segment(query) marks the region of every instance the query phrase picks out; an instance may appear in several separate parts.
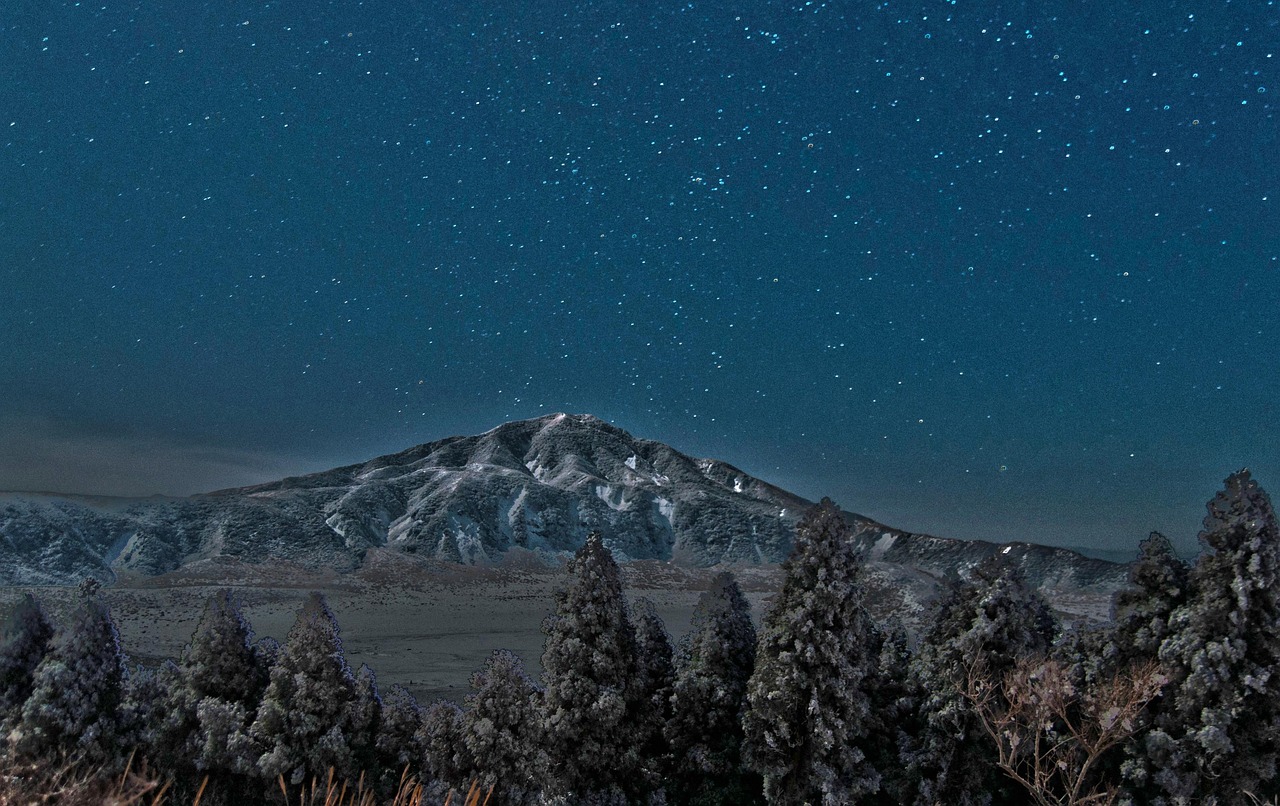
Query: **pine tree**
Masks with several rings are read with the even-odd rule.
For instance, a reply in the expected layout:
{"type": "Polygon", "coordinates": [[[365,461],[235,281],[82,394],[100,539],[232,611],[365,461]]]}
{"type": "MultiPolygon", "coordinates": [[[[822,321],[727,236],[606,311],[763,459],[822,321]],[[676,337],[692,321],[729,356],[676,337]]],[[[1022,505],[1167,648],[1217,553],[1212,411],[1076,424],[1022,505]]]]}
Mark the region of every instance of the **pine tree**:
{"type": "Polygon", "coordinates": [[[442,798],[449,788],[460,789],[465,792],[469,781],[466,776],[474,768],[462,740],[463,712],[455,703],[442,699],[434,702],[426,708],[417,736],[417,743],[423,750],[422,766],[431,782],[438,785],[431,793],[433,800],[442,798]]]}
{"type": "Polygon", "coordinates": [[[971,584],[955,585],[943,600],[931,630],[925,636],[913,666],[914,683],[922,693],[919,733],[908,753],[909,776],[919,787],[914,801],[921,806],[939,804],[966,806],[1004,802],[1017,803],[1022,796],[993,764],[994,756],[970,703],[961,694],[967,671],[979,660],[992,679],[1001,679],[1014,668],[1019,658],[1047,652],[1056,631],[1056,623],[1045,601],[1027,587],[1019,570],[997,555],[975,567],[971,584]]]}
{"type": "Polygon", "coordinates": [[[749,766],[763,776],[768,802],[832,806],[853,803],[877,791],[881,775],[869,762],[867,751],[870,720],[871,686],[875,683],[879,641],[875,629],[863,605],[859,562],[841,511],[827,498],[805,515],[797,528],[794,552],[784,564],[784,584],[766,616],[758,644],[756,666],[748,686],[748,708],[744,717],[744,756],[749,766]]]}
{"type": "Polygon", "coordinates": [[[212,697],[256,708],[268,681],[267,677],[270,667],[261,665],[253,644],[253,630],[230,590],[223,589],[210,596],[190,643],[184,650],[181,663],[185,684],[197,698],[212,697]]]}
{"type": "Polygon", "coordinates": [[[670,637],[651,599],[641,597],[635,601],[631,613],[636,635],[637,668],[629,694],[630,722],[637,734],[635,741],[640,758],[641,770],[631,790],[632,797],[642,800],[663,790],[671,772],[671,752],[665,737],[665,729],[672,716],[671,700],[674,681],[674,652],[670,637]]]}
{"type": "Polygon", "coordinates": [[[32,691],[35,670],[50,648],[55,631],[37,599],[28,592],[9,617],[0,636],[0,725],[8,724],[20,716],[20,709],[32,691]]]}
{"type": "Polygon", "coordinates": [[[298,615],[278,662],[270,671],[270,679],[249,734],[264,751],[257,763],[260,774],[270,782],[282,775],[289,784],[296,785],[310,778],[324,780],[331,766],[341,778],[353,774],[351,739],[352,733],[352,708],[355,698],[355,682],[346,661],[336,619],[321,594],[313,593],[298,615]]]}
{"type": "Polygon", "coordinates": [[[17,754],[31,758],[51,758],[63,754],[83,760],[108,776],[122,769],[127,756],[120,717],[123,688],[126,675],[125,657],[120,645],[118,632],[106,604],[88,597],[81,605],[69,625],[55,635],[51,648],[34,671],[31,694],[23,704],[20,723],[11,735],[17,754]]]}
{"type": "Polygon", "coordinates": [[[1154,531],[1140,546],[1139,556],[1131,567],[1128,587],[1118,592],[1114,599],[1112,616],[1113,628],[1103,652],[1104,662],[1115,671],[1137,660],[1152,660],[1157,659],[1160,647],[1170,633],[1170,620],[1173,613],[1185,603],[1189,585],[1187,564],[1179,558],[1167,538],[1154,531]]]}
{"type": "Polygon", "coordinates": [[[635,727],[628,722],[629,684],[637,667],[635,634],[626,612],[619,569],[597,533],[593,533],[569,564],[570,582],[556,594],[556,612],[544,621],[542,630],[547,637],[542,661],[545,688],[543,700],[542,727],[548,761],[545,786],[551,794],[578,797],[621,797],[622,790],[631,784],[639,769],[635,727]]]}
{"type": "Polygon", "coordinates": [[[149,753],[152,763],[172,776],[174,797],[191,798],[197,789],[204,785],[203,803],[233,802],[242,799],[255,788],[251,780],[258,755],[247,735],[265,688],[269,669],[253,642],[253,631],[231,591],[223,589],[208,598],[200,619],[177,664],[166,664],[156,675],[164,696],[149,753]]]}
{"type": "Polygon", "coordinates": [[[354,677],[355,695],[350,709],[351,717],[349,738],[354,774],[359,775],[363,774],[371,786],[383,779],[384,771],[381,767],[377,744],[383,716],[383,703],[378,691],[375,672],[366,664],[362,664],[354,677]]]}
{"type": "Polygon", "coordinates": [[[383,700],[382,715],[376,745],[384,772],[384,783],[396,784],[406,772],[411,776],[419,776],[423,769],[424,750],[419,742],[418,734],[423,722],[423,711],[411,693],[401,685],[397,684],[391,686],[383,700]]]}
{"type": "Polygon", "coordinates": [[[746,704],[748,682],[755,667],[756,632],[751,619],[750,606],[731,573],[722,571],[713,579],[710,588],[700,596],[694,610],[690,632],[681,640],[676,658],[677,668],[672,697],[672,715],[665,732],[674,758],[671,798],[675,803],[714,806],[763,802],[762,782],[758,775],[743,768],[741,753],[743,740],[742,719],[746,704]]]}
{"type": "Polygon", "coordinates": [[[495,786],[490,803],[499,806],[534,803],[540,788],[536,775],[538,767],[536,752],[540,745],[537,699],[540,692],[524,671],[520,658],[507,650],[497,650],[486,662],[483,668],[471,676],[473,692],[466,699],[467,708],[462,718],[461,741],[475,767],[467,777],[477,779],[483,791],[495,786]]]}
{"type": "Polygon", "coordinates": [[[1200,541],[1207,551],[1190,573],[1190,595],[1169,619],[1169,634],[1160,645],[1159,658],[1170,679],[1153,726],[1143,742],[1144,757],[1126,768],[1156,803],[1212,802],[1235,805],[1280,797],[1276,755],[1280,724],[1280,539],[1275,513],[1267,495],[1244,469],[1226,479],[1225,487],[1209,502],[1200,541]]]}
{"type": "Polygon", "coordinates": [[[871,688],[871,716],[869,728],[868,756],[872,764],[881,774],[880,790],[871,802],[889,804],[909,803],[914,792],[914,783],[907,770],[906,760],[912,739],[919,733],[918,713],[922,695],[909,673],[912,659],[906,630],[896,624],[882,631],[876,668],[876,682],[871,688]]]}

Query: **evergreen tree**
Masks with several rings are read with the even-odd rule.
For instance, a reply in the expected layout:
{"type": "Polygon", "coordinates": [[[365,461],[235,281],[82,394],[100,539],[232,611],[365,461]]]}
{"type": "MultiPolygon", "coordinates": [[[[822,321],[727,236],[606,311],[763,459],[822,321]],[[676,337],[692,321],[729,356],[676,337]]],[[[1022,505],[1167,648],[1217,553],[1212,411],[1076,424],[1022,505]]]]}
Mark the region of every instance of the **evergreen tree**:
{"type": "Polygon", "coordinates": [[[422,766],[431,782],[438,785],[431,790],[432,800],[442,799],[449,788],[460,789],[465,792],[469,781],[466,777],[473,767],[462,740],[463,712],[455,703],[442,699],[436,701],[426,708],[417,736],[417,743],[423,750],[422,766]]]}
{"type": "Polygon", "coordinates": [[[520,658],[507,650],[497,650],[486,662],[483,668],[471,676],[472,693],[467,698],[467,709],[462,717],[461,738],[469,759],[476,762],[468,777],[477,779],[483,791],[495,786],[490,803],[499,806],[534,803],[541,786],[536,776],[539,765],[535,754],[540,745],[537,699],[540,691],[525,673],[520,658]]]}
{"type": "Polygon", "coordinates": [[[907,754],[908,776],[918,788],[914,801],[921,806],[975,806],[993,803],[1019,803],[1022,796],[993,764],[994,755],[970,705],[961,694],[967,671],[979,660],[991,679],[1003,679],[1021,657],[1048,652],[1057,627],[1044,599],[1027,587],[1018,569],[997,555],[975,567],[971,584],[955,585],[942,602],[932,628],[926,634],[913,666],[914,683],[921,693],[919,734],[907,754]]]}
{"type": "Polygon", "coordinates": [[[1209,502],[1200,541],[1207,551],[1190,573],[1190,594],[1169,618],[1169,634],[1160,645],[1159,658],[1170,679],[1152,729],[1143,740],[1143,756],[1125,768],[1156,804],[1195,802],[1233,804],[1268,801],[1280,795],[1276,758],[1280,719],[1280,535],[1271,501],[1245,469],[1227,478],[1224,489],[1209,502]]]}
{"type": "Polygon", "coordinates": [[[223,588],[210,597],[190,642],[182,654],[181,667],[186,687],[198,698],[211,697],[256,708],[267,683],[270,666],[261,664],[253,644],[253,630],[230,590],[223,588]]]}
{"type": "Polygon", "coordinates": [[[375,672],[366,664],[362,664],[355,676],[355,695],[351,706],[350,743],[354,775],[363,775],[371,787],[377,786],[383,776],[377,744],[383,715],[383,703],[378,691],[375,672]]]}
{"type": "Polygon", "coordinates": [[[258,755],[247,735],[266,685],[269,669],[253,642],[253,631],[230,590],[222,589],[209,597],[195,630],[177,664],[167,664],[158,672],[164,699],[149,753],[154,764],[173,777],[173,794],[178,798],[190,798],[203,785],[202,801],[214,804],[242,800],[255,788],[252,779],[258,755]]]}
{"type": "Polygon", "coordinates": [[[11,723],[20,715],[20,710],[32,691],[35,670],[49,650],[55,631],[38,601],[28,592],[9,617],[0,636],[0,725],[11,723]]]}
{"type": "Polygon", "coordinates": [[[1114,671],[1124,667],[1135,661],[1157,659],[1161,645],[1170,634],[1171,614],[1185,603],[1189,585],[1187,564],[1179,558],[1167,538],[1155,531],[1141,543],[1138,557],[1131,567],[1128,587],[1118,592],[1114,598],[1110,639],[1103,648],[1103,662],[1114,671]]]}
{"type": "Polygon", "coordinates": [[[756,632],[751,619],[750,606],[731,573],[722,571],[713,579],[710,588],[700,596],[694,610],[690,632],[680,641],[672,699],[672,714],[665,733],[673,755],[673,786],[669,791],[672,802],[702,806],[729,806],[762,802],[762,779],[743,768],[741,753],[743,739],[742,718],[746,705],[747,685],[755,666],[756,632]]]}
{"type": "Polygon", "coordinates": [[[548,761],[545,787],[551,794],[583,798],[621,797],[622,789],[631,784],[639,769],[635,727],[629,723],[630,681],[637,667],[635,634],[626,612],[619,569],[597,533],[592,533],[569,564],[570,582],[556,594],[556,612],[544,621],[542,630],[547,637],[542,661],[545,686],[543,701],[542,726],[548,761]]]}
{"type": "Polygon", "coordinates": [[[256,763],[261,774],[270,782],[283,775],[287,784],[296,785],[309,778],[324,780],[332,766],[338,776],[347,777],[354,772],[351,743],[353,727],[352,707],[356,696],[354,679],[346,661],[336,619],[321,594],[313,593],[298,615],[278,662],[270,671],[269,683],[250,730],[251,737],[264,751],[256,763]]]}
{"type": "Polygon", "coordinates": [[[122,768],[127,756],[120,715],[126,668],[117,630],[106,604],[86,597],[68,626],[55,635],[50,649],[33,672],[32,690],[22,707],[20,723],[11,736],[17,754],[31,758],[52,758],[63,754],[81,759],[109,776],[122,768]]]}
{"type": "Polygon", "coordinates": [[[418,735],[423,723],[423,711],[411,693],[400,684],[392,685],[383,700],[382,715],[376,744],[384,774],[384,782],[394,785],[407,770],[408,776],[419,776],[423,769],[424,749],[420,744],[418,735]]]}
{"type": "Polygon", "coordinates": [[[784,584],[766,617],[758,643],[755,669],[748,686],[748,707],[744,717],[744,756],[749,766],[764,777],[766,797],[771,803],[835,805],[853,803],[879,790],[880,776],[867,757],[872,691],[876,678],[879,643],[875,629],[863,605],[859,563],[843,513],[827,498],[805,515],[797,528],[794,552],[784,564],[784,584]]]}
{"type": "Polygon", "coordinates": [[[631,795],[642,800],[664,789],[671,772],[671,753],[665,738],[665,730],[672,714],[671,700],[674,681],[674,652],[670,637],[651,599],[641,597],[634,602],[632,614],[636,637],[637,668],[629,696],[631,715],[629,720],[636,732],[636,745],[640,758],[641,772],[634,780],[631,795]]]}
{"type": "Polygon", "coordinates": [[[919,731],[918,712],[922,696],[910,674],[911,656],[906,631],[898,624],[882,633],[876,668],[876,682],[871,688],[871,716],[869,729],[868,756],[872,766],[881,773],[880,790],[871,802],[887,804],[909,803],[916,788],[905,766],[912,741],[919,731]]]}
{"type": "Polygon", "coordinates": [[[157,744],[159,728],[163,720],[168,691],[166,677],[154,670],[139,665],[124,679],[120,712],[120,726],[125,745],[138,748],[140,755],[147,756],[157,744]]]}

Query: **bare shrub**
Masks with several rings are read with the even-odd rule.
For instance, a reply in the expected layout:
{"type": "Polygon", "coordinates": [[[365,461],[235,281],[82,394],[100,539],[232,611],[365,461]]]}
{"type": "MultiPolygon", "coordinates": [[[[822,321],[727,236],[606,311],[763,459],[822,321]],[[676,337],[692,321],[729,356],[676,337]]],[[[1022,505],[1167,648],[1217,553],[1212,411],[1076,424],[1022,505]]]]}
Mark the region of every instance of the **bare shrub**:
{"type": "Polygon", "coordinates": [[[993,679],[981,655],[970,664],[962,681],[961,694],[971,703],[983,729],[996,745],[998,768],[1028,791],[1034,802],[1043,806],[1112,804],[1118,796],[1117,786],[1102,777],[1099,760],[1140,728],[1139,718],[1146,705],[1159,694],[1166,680],[1157,663],[1137,664],[1083,691],[1077,689],[1063,663],[1047,658],[1023,658],[1001,679],[993,679]]]}

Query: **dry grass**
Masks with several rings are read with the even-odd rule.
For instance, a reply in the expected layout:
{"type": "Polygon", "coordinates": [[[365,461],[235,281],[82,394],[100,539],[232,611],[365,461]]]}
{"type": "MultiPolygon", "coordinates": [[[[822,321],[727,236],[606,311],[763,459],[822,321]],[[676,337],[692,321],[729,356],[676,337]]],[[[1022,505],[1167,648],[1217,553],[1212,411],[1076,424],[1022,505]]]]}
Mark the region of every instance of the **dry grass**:
{"type": "MultiPolygon", "coordinates": [[[[125,771],[118,777],[103,776],[101,768],[89,768],[66,759],[57,764],[39,763],[16,764],[7,758],[0,758],[0,806],[147,806],[171,806],[165,802],[170,783],[163,783],[142,764],[135,768],[132,757],[125,771]]],[[[354,784],[337,778],[332,768],[323,784],[315,779],[291,793],[282,776],[277,781],[285,806],[426,806],[424,785],[406,769],[402,773],[397,790],[391,800],[380,805],[374,792],[366,787],[363,772],[354,784]]],[[[483,792],[478,781],[473,781],[466,794],[455,804],[456,791],[450,790],[442,806],[488,806],[494,786],[483,792]]],[[[191,806],[200,806],[208,781],[206,777],[194,796],[191,806]]]]}
{"type": "Polygon", "coordinates": [[[58,804],[62,806],[162,806],[169,786],[148,773],[145,763],[135,767],[132,755],[124,772],[115,778],[104,775],[101,768],[89,767],[66,758],[57,763],[16,763],[7,758],[0,758],[4,770],[0,775],[0,806],[35,806],[39,804],[58,804]]]}

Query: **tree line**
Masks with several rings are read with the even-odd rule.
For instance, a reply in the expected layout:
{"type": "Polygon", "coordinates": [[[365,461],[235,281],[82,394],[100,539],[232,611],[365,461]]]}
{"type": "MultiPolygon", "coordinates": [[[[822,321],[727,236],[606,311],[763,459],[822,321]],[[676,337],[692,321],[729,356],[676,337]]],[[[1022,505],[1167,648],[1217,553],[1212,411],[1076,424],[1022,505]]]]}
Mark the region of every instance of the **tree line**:
{"type": "Polygon", "coordinates": [[[800,521],[782,584],[758,630],[733,574],[720,572],[696,605],[691,630],[675,646],[650,601],[626,602],[618,567],[597,533],[568,563],[568,578],[545,622],[541,682],[531,680],[518,656],[499,649],[473,676],[464,708],[443,700],[422,706],[400,685],[380,690],[373,669],[348,667],[336,618],[320,594],[310,596],[283,644],[255,636],[231,592],[212,595],[182,656],[155,669],[129,667],[109,610],[91,590],[68,623],[57,629],[29,594],[12,615],[0,640],[0,714],[5,760],[12,765],[70,763],[109,778],[139,757],[171,784],[171,802],[278,803],[283,789],[332,774],[390,798],[405,775],[420,781],[431,799],[477,780],[498,804],[910,804],[1257,803],[1280,798],[1276,762],[1280,728],[1280,534],[1270,500],[1246,471],[1240,471],[1208,504],[1199,559],[1188,565],[1158,533],[1145,540],[1108,626],[1064,628],[1015,566],[996,556],[948,583],[923,634],[914,637],[867,614],[863,567],[839,508],[826,499],[800,521]]]}

